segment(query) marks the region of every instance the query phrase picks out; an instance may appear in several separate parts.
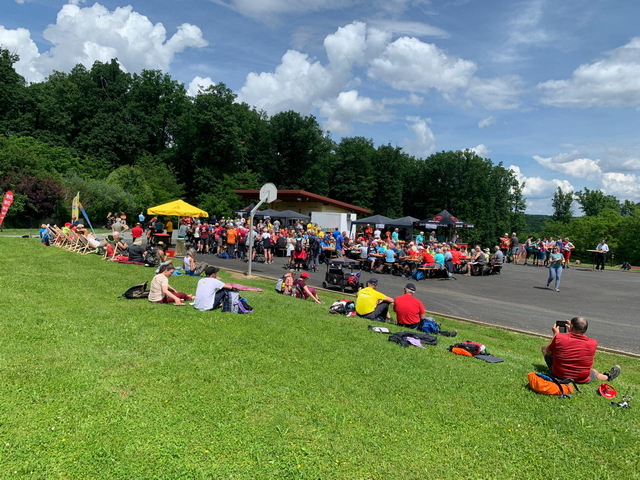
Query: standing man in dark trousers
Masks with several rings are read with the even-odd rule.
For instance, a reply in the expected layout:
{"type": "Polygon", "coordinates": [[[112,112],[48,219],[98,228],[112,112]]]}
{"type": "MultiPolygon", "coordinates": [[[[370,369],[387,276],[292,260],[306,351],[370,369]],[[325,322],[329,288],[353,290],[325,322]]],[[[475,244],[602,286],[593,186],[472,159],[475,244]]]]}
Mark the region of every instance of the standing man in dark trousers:
{"type": "Polygon", "coordinates": [[[598,270],[600,265],[603,272],[605,268],[606,256],[609,251],[609,247],[606,243],[606,239],[603,239],[600,243],[596,248],[597,251],[596,256],[596,264],[595,269],[598,270]]]}

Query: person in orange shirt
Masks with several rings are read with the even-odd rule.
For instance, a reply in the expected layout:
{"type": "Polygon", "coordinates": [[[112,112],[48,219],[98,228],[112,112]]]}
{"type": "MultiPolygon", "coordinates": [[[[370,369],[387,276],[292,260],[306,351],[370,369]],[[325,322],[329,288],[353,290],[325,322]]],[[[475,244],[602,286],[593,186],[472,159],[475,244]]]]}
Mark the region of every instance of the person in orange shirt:
{"type": "Polygon", "coordinates": [[[237,231],[233,228],[233,224],[229,224],[227,228],[226,234],[227,248],[227,253],[229,256],[229,258],[235,258],[235,249],[236,245],[237,231]]]}

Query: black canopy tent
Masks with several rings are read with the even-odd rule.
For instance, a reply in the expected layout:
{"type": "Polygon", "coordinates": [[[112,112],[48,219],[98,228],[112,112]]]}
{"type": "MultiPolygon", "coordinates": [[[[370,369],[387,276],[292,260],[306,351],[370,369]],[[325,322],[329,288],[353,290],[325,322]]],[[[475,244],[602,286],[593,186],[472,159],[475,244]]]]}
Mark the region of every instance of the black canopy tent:
{"type": "Polygon", "coordinates": [[[398,227],[411,228],[415,225],[413,224],[421,221],[417,218],[409,216],[405,216],[397,219],[394,219],[389,223],[385,225],[389,226],[398,227]]]}
{"type": "Polygon", "coordinates": [[[464,222],[460,220],[456,217],[452,215],[447,211],[443,210],[437,215],[432,218],[419,221],[421,222],[419,223],[424,225],[429,224],[437,226],[435,227],[458,228],[474,228],[474,224],[464,222]]]}
{"type": "Polygon", "coordinates": [[[394,220],[386,226],[403,228],[407,229],[408,233],[408,237],[404,238],[412,241],[413,237],[414,224],[420,221],[419,219],[411,216],[406,216],[396,219],[392,219],[394,220]]]}
{"type": "Polygon", "coordinates": [[[352,224],[358,225],[362,225],[371,224],[376,225],[380,224],[387,225],[391,225],[394,220],[390,218],[382,215],[376,215],[364,218],[353,221],[352,224]]]}

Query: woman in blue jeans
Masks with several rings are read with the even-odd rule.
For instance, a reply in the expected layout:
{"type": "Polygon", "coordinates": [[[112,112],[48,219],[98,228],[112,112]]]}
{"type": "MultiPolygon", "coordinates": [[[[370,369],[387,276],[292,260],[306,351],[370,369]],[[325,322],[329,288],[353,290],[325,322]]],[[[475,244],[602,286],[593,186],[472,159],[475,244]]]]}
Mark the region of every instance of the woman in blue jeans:
{"type": "Polygon", "coordinates": [[[559,251],[559,247],[554,246],[551,252],[549,259],[549,276],[547,281],[546,288],[549,288],[549,286],[555,277],[555,291],[559,293],[559,289],[564,261],[564,257],[559,251]]]}

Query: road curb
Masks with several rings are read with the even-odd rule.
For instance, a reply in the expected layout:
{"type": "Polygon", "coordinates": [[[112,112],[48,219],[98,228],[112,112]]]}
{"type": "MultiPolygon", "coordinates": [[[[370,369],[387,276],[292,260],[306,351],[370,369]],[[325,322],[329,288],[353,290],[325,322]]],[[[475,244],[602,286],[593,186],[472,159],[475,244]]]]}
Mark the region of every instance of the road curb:
{"type": "MultiPolygon", "coordinates": [[[[481,326],[495,328],[511,332],[540,338],[551,339],[552,336],[515,328],[508,327],[462,317],[431,311],[432,314],[440,317],[481,326]]],[[[598,350],[604,352],[633,358],[640,359],[640,355],[632,352],[628,352],[611,348],[598,346],[598,350]]],[[[319,290],[334,293],[342,293],[342,295],[355,297],[354,293],[338,292],[320,287],[313,287],[319,290]]],[[[279,279],[265,275],[252,274],[252,277],[273,281],[277,281],[279,279]]],[[[246,276],[248,272],[228,268],[224,268],[225,270],[246,276]]]]}

